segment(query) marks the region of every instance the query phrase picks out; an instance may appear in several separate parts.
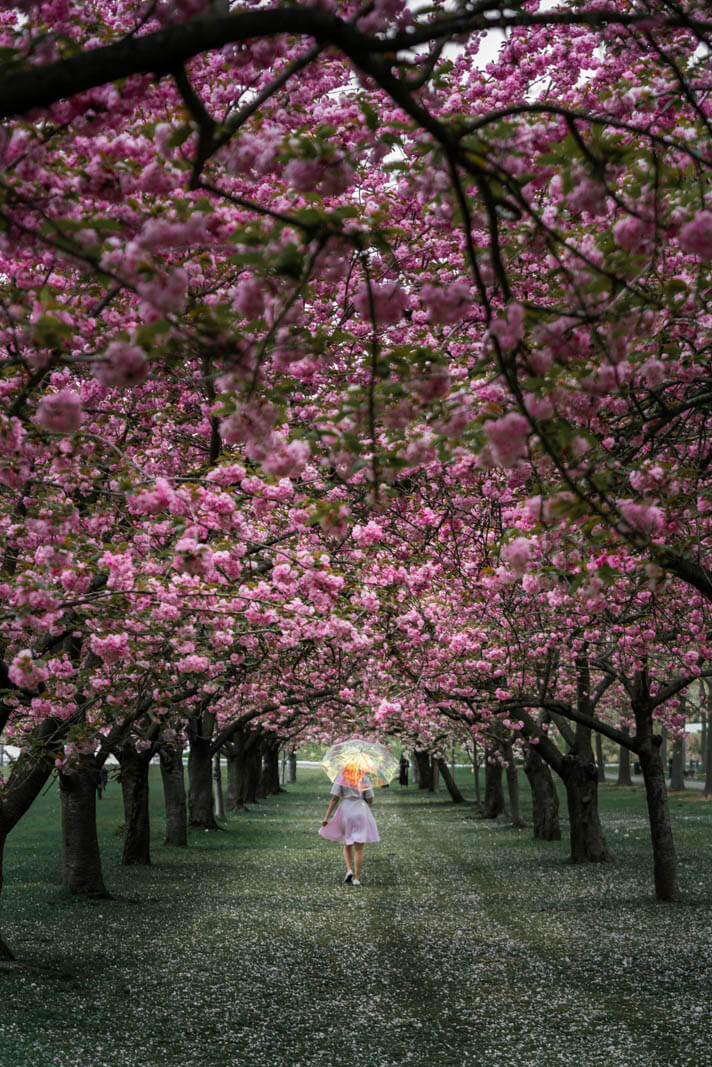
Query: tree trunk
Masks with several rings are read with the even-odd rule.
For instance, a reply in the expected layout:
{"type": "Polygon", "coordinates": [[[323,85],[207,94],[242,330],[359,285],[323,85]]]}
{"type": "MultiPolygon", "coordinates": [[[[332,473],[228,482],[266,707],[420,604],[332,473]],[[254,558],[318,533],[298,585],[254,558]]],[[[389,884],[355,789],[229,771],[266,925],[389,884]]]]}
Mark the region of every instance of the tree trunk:
{"type": "Polygon", "coordinates": [[[225,807],[222,782],[222,770],[220,753],[216,753],[214,757],[213,764],[214,795],[215,815],[217,819],[225,820],[225,807]]]}
{"type": "MultiPolygon", "coordinates": [[[[60,721],[53,717],[43,720],[26,738],[28,746],[14,763],[0,795],[0,895],[2,890],[3,878],[2,868],[4,848],[7,836],[29,809],[46,784],[54,768],[54,760],[66,736],[67,720],[60,721]]],[[[8,945],[0,937],[0,958],[11,960],[15,958],[8,945]]]]}
{"type": "Polygon", "coordinates": [[[599,783],[606,781],[605,760],[601,735],[597,732],[595,736],[596,760],[599,783]]]}
{"type": "Polygon", "coordinates": [[[481,804],[481,791],[479,769],[479,758],[477,746],[477,743],[473,741],[473,772],[474,778],[476,803],[479,807],[481,804]]]}
{"type": "Polygon", "coordinates": [[[288,757],[288,765],[287,784],[295,784],[297,780],[297,759],[296,750],[292,749],[288,757]]]}
{"type": "Polygon", "coordinates": [[[414,749],[413,754],[413,761],[416,771],[413,777],[417,777],[418,786],[420,790],[431,790],[432,774],[430,757],[428,753],[422,750],[414,749]]]}
{"type": "Polygon", "coordinates": [[[189,784],[189,825],[199,829],[214,830],[218,828],[214,816],[210,741],[195,734],[191,739],[188,764],[189,784]]]}
{"type": "Polygon", "coordinates": [[[485,795],[484,806],[482,814],[484,818],[495,819],[505,811],[505,806],[502,779],[502,767],[500,763],[487,757],[485,765],[485,795]]]}
{"type": "Polygon", "coordinates": [[[450,770],[444,760],[439,758],[437,762],[440,773],[453,802],[456,803],[462,803],[465,799],[460,791],[450,770]]]}
{"type": "Polygon", "coordinates": [[[685,791],[683,746],[682,739],[678,737],[674,740],[672,752],[672,763],[670,779],[670,791],[673,792],[685,791]]]}
{"type": "Polygon", "coordinates": [[[254,804],[258,802],[262,765],[261,747],[257,736],[253,733],[245,743],[245,767],[244,804],[254,804]]]}
{"type": "Polygon", "coordinates": [[[511,744],[507,744],[504,749],[505,760],[507,764],[506,773],[512,825],[517,828],[522,828],[526,825],[521,814],[518,773],[511,744]]]}
{"type": "Polygon", "coordinates": [[[274,795],[278,794],[282,791],[279,779],[279,740],[271,738],[265,738],[261,746],[262,757],[261,780],[260,790],[263,796],[274,795]]]}
{"type": "Polygon", "coordinates": [[[532,796],[532,812],[535,838],[549,841],[562,839],[559,818],[559,801],[550,768],[540,756],[534,745],[528,744],[525,749],[524,769],[530,785],[532,796]]]}
{"type": "MultiPolygon", "coordinates": [[[[0,835],[0,895],[1,897],[3,882],[3,866],[4,850],[6,839],[6,834],[0,835]]],[[[15,957],[8,946],[0,936],[0,960],[8,960],[13,961],[15,957]]]]}
{"type": "Polygon", "coordinates": [[[607,847],[600,821],[597,803],[598,780],[595,762],[584,759],[572,752],[564,757],[562,764],[562,777],[566,787],[570,832],[571,857],[574,863],[593,862],[612,862],[612,857],[607,847]]]}
{"type": "Polygon", "coordinates": [[[439,764],[437,758],[431,755],[430,762],[430,782],[429,791],[435,793],[439,791],[439,764]]]}
{"type": "Polygon", "coordinates": [[[129,741],[116,752],[120,765],[120,779],[123,800],[125,821],[122,861],[123,865],[147,865],[151,862],[150,853],[149,786],[148,782],[150,755],[137,753],[134,744],[129,741]]]}
{"type": "Polygon", "coordinates": [[[244,743],[239,736],[235,743],[226,746],[227,762],[227,809],[232,812],[245,811],[245,796],[246,774],[244,743]]]}
{"type": "Polygon", "coordinates": [[[165,842],[166,846],[181,847],[187,846],[187,813],[184,771],[181,747],[164,745],[159,754],[165,805],[165,842]]]}
{"type": "Polygon", "coordinates": [[[705,798],[712,797],[712,710],[707,714],[707,739],[705,769],[705,782],[703,792],[705,798]]]}
{"type": "Polygon", "coordinates": [[[60,772],[59,779],[61,806],[63,866],[63,886],[72,893],[96,897],[108,897],[103,878],[96,826],[96,795],[98,772],[96,765],[91,761],[68,773],[60,772]]]}
{"type": "Polygon", "coordinates": [[[681,898],[677,877],[677,862],[666,791],[664,766],[660,757],[659,739],[652,735],[651,730],[642,743],[638,752],[645,784],[653,852],[655,892],[658,899],[664,901],[677,901],[681,898]]]}
{"type": "MultiPolygon", "coordinates": [[[[618,773],[616,785],[620,787],[632,787],[633,783],[631,775],[631,757],[630,750],[623,746],[619,746],[619,760],[618,773]]],[[[629,736],[629,727],[623,725],[621,729],[626,736],[629,736]]]]}

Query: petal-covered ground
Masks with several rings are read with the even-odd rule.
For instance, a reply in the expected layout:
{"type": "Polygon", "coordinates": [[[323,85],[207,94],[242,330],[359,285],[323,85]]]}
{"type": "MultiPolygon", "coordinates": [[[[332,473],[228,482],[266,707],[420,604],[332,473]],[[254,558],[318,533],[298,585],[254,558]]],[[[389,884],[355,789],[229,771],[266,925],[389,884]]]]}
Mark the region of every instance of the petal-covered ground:
{"type": "MultiPolygon", "coordinates": [[[[518,1067],[577,1064],[631,1067],[680,1067],[708,1062],[712,1017],[712,805],[696,795],[672,800],[685,901],[673,906],[655,903],[643,792],[603,788],[601,808],[616,864],[581,868],[566,862],[566,844],[534,842],[530,830],[476,820],[472,805],[455,807],[446,798],[393,787],[378,791],[374,809],[383,841],[367,849],[362,888],[343,887],[341,851],[316,835],[329,796],[326,778],[300,769],[300,784],[229,821],[225,833],[194,833],[188,850],[168,850],[156,843],[152,868],[120,868],[119,789],[112,783],[100,807],[107,883],[129,899],[110,902],[73,901],[59,892],[60,868],[56,787],[35,808],[9,842],[1,930],[29,969],[0,972],[0,1063],[1,1067],[203,1065],[399,1067],[406,1064],[518,1067]]],[[[160,795],[155,783],[155,837],[160,841],[160,795]]]]}

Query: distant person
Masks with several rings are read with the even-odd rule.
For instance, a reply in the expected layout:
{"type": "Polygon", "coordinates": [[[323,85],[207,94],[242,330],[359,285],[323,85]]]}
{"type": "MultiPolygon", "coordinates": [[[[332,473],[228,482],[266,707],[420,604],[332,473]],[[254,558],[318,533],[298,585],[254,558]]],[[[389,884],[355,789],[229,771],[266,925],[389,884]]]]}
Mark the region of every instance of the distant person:
{"type": "Polygon", "coordinates": [[[399,770],[399,783],[401,787],[408,787],[408,773],[410,764],[404,752],[400,757],[399,770]]]}
{"type": "Polygon", "coordinates": [[[318,833],[326,839],[342,843],[346,870],[344,884],[361,886],[360,877],[363,861],[364,844],[380,840],[375,820],[370,810],[374,795],[370,780],[360,769],[357,763],[346,765],[335,781],[331,789],[331,801],[318,833]],[[335,810],[336,816],[330,819],[335,810]]]}

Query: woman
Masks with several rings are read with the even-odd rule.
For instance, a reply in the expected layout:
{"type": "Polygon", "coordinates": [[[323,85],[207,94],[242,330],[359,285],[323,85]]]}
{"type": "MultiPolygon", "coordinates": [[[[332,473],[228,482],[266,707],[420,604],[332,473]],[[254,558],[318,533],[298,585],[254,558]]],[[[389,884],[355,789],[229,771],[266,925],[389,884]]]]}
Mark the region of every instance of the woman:
{"type": "Polygon", "coordinates": [[[319,833],[326,839],[343,843],[343,851],[347,870],[343,883],[359,886],[363,859],[364,843],[380,841],[376,824],[370,809],[374,795],[369,779],[362,771],[358,763],[346,765],[335,781],[331,791],[331,799],[319,833]],[[330,823],[331,816],[338,807],[336,816],[330,823]]]}

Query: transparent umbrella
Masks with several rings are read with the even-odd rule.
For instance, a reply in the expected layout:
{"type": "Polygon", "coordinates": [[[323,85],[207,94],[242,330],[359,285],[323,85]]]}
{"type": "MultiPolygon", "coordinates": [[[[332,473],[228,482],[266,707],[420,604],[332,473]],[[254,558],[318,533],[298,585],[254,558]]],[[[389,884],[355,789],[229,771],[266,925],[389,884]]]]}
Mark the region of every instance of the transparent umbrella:
{"type": "Polygon", "coordinates": [[[333,782],[339,779],[344,784],[359,788],[363,778],[367,777],[372,785],[387,785],[394,776],[398,768],[398,760],[385,746],[357,738],[353,738],[333,745],[327,752],[321,762],[322,767],[333,782]]]}

